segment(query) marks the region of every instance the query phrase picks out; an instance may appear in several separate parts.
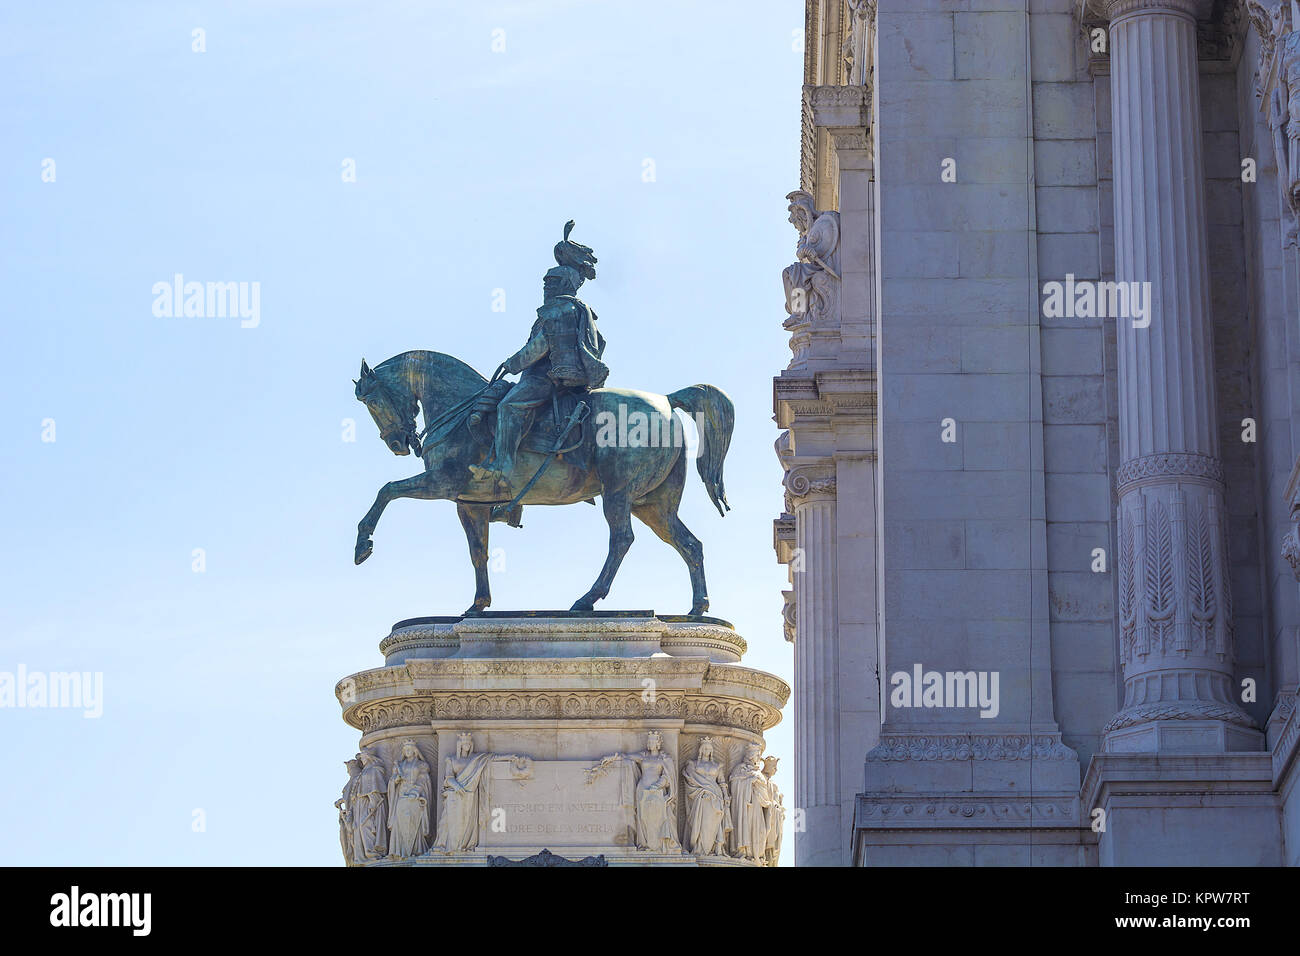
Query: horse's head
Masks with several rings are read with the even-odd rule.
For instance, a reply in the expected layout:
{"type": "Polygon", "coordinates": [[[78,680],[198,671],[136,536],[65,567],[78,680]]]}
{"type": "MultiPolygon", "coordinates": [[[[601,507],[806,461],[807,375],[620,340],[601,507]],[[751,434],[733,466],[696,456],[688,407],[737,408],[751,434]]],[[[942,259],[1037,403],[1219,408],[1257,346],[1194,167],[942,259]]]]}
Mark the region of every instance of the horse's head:
{"type": "Polygon", "coordinates": [[[413,451],[418,455],[422,452],[415,421],[418,404],[415,395],[408,389],[395,382],[381,365],[381,373],[374,372],[363,359],[361,366],[361,379],[354,380],[356,398],[364,403],[379,429],[381,439],[395,455],[404,456],[413,451]]]}

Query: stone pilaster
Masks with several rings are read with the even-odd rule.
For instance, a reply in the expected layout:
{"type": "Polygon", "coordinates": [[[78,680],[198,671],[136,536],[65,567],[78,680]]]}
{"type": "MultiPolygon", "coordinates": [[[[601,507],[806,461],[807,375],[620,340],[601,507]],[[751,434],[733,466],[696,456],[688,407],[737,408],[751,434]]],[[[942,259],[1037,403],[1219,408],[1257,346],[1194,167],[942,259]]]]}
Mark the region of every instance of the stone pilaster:
{"type": "Polygon", "coordinates": [[[805,828],[795,833],[795,865],[843,865],[849,862],[854,801],[861,784],[860,769],[863,757],[880,739],[880,695],[876,663],[879,653],[877,621],[875,406],[874,376],[864,370],[825,371],[807,378],[787,372],[776,379],[774,404],[778,426],[788,429],[776,445],[785,474],[785,513],[773,525],[778,559],[789,567],[792,589],[786,596],[785,623],[793,626],[795,705],[796,805],[805,812],[805,828]]]}
{"type": "Polygon", "coordinates": [[[835,864],[839,849],[839,685],[837,639],[836,485],[833,466],[799,467],[787,472],[785,486],[795,519],[796,547],[792,567],[796,608],[794,686],[799,690],[795,702],[795,801],[805,812],[807,839],[796,840],[796,865],[835,864]]]}
{"type": "Polygon", "coordinates": [[[1197,14],[1202,5],[1194,0],[1115,0],[1109,3],[1114,160],[1115,279],[1146,292],[1147,315],[1130,313],[1117,318],[1121,466],[1117,478],[1119,496],[1120,640],[1125,686],[1123,707],[1105,728],[1107,752],[1208,752],[1259,749],[1262,737],[1234,699],[1232,617],[1225,537],[1223,477],[1217,434],[1197,54],[1197,14]]]}
{"type": "Polygon", "coordinates": [[[796,865],[844,865],[850,861],[853,813],[863,757],[878,741],[880,728],[877,538],[879,504],[876,455],[875,327],[878,316],[875,177],[870,119],[875,7],[873,0],[809,0],[801,149],[801,198],[792,193],[788,199],[811,201],[813,221],[802,228],[795,262],[786,272],[791,361],[774,383],[774,412],[781,433],[776,450],[785,472],[786,507],[773,528],[778,560],[790,568],[791,589],[784,594],[784,626],[795,652],[796,805],[804,812],[805,827],[795,833],[796,865]],[[791,284],[809,290],[796,301],[790,294],[791,284]]]}

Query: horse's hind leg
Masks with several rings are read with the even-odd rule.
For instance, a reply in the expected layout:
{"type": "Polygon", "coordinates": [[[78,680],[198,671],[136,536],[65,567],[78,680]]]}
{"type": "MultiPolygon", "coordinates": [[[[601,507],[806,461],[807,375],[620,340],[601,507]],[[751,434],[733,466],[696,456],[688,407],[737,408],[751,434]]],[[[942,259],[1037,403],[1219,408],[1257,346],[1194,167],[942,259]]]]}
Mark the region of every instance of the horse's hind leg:
{"type": "Polygon", "coordinates": [[[685,478],[685,455],[681,455],[674,467],[668,479],[632,509],[633,514],[656,533],[660,538],[675,548],[688,567],[693,595],[691,615],[701,615],[709,610],[709,601],[704,571],[702,544],[681,521],[677,514],[685,478]]]}
{"type": "Polygon", "coordinates": [[[571,611],[591,611],[596,601],[607,597],[615,575],[634,538],[631,523],[631,508],[627,491],[612,493],[605,493],[602,497],[604,513],[610,529],[610,541],[607,559],[595,583],[589,591],[572,606],[571,611]]]}
{"type": "Polygon", "coordinates": [[[475,569],[476,589],[474,601],[468,611],[482,610],[491,605],[491,599],[488,572],[488,546],[491,505],[457,502],[457,512],[467,539],[471,560],[475,569]]]}

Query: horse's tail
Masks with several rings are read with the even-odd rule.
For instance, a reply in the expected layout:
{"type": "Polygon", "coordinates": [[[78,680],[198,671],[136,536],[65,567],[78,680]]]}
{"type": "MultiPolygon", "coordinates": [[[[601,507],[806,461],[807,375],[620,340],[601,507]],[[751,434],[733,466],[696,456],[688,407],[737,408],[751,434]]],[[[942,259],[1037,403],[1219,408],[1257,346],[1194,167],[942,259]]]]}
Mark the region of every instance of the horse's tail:
{"type": "Polygon", "coordinates": [[[723,467],[734,427],[734,405],[724,392],[711,385],[697,384],[669,394],[667,398],[672,407],[683,410],[692,416],[697,426],[698,440],[697,469],[711,500],[723,516],[730,507],[726,497],[723,478],[723,467]]]}

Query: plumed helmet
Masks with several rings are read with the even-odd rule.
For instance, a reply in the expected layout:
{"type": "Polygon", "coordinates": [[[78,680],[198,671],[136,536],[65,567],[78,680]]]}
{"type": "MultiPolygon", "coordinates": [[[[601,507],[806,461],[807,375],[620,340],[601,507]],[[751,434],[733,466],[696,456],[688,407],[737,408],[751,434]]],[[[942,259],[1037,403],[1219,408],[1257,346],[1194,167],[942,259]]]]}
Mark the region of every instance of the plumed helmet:
{"type": "Polygon", "coordinates": [[[571,220],[565,224],[562,240],[554,246],[553,254],[558,266],[575,270],[579,277],[577,285],[584,279],[593,279],[597,276],[594,267],[597,261],[591,248],[571,240],[569,236],[575,225],[575,221],[571,220]]]}

